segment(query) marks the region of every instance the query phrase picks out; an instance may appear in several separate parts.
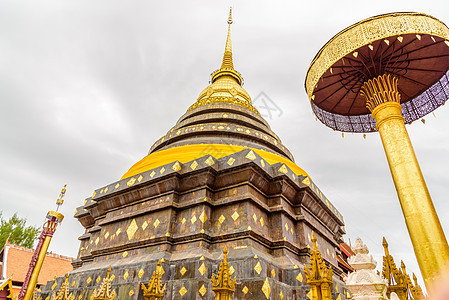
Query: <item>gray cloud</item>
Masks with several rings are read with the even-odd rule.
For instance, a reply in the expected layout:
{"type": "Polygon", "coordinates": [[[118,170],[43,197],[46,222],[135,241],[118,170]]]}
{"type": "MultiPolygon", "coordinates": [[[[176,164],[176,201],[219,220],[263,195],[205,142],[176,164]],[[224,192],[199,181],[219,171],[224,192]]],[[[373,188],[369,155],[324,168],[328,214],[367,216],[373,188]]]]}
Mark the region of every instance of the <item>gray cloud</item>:
{"type": "MultiPolygon", "coordinates": [[[[207,85],[210,73],[219,67],[225,43],[227,10],[231,3],[203,1],[176,2],[136,1],[48,1],[42,2],[1,0],[0,5],[0,155],[1,205],[6,215],[18,212],[33,224],[41,224],[46,212],[52,208],[62,185],[68,183],[67,198],[62,210],[66,218],[52,242],[51,251],[75,256],[79,245],[77,237],[82,234],[82,226],[71,216],[77,206],[97,188],[119,179],[124,172],[146,154],[152,143],[170,129],[207,85]]],[[[303,85],[308,65],[321,46],[338,31],[366,17],[393,11],[423,11],[449,23],[449,4],[445,1],[385,1],[367,2],[358,7],[353,1],[317,1],[307,4],[297,1],[277,3],[265,1],[249,1],[235,4],[232,37],[235,67],[245,77],[245,87],[254,99],[262,90],[283,110],[282,116],[268,121],[294,155],[297,163],[308,172],[324,192],[345,216],[348,238],[362,237],[380,262],[382,252],[381,240],[384,235],[389,239],[391,251],[415,272],[419,272],[378,135],[370,134],[365,141],[361,135],[346,134],[345,138],[316,121],[311,111],[303,85]]],[[[449,164],[448,108],[444,106],[435,112],[436,118],[428,115],[426,125],[418,122],[408,127],[417,155],[444,228],[449,229],[449,204],[444,200],[449,192],[449,175],[446,169],[449,164]]]]}

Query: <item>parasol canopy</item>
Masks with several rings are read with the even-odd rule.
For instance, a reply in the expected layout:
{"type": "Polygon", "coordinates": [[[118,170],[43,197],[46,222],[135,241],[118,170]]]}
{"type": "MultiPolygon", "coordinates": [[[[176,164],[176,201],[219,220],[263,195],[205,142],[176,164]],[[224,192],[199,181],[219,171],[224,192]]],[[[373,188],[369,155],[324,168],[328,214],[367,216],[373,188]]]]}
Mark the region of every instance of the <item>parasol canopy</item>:
{"type": "Polygon", "coordinates": [[[341,31],[322,47],[311,63],[306,78],[305,86],[313,110],[318,119],[327,126],[336,130],[348,132],[374,132],[376,123],[366,105],[366,100],[361,93],[361,86],[368,80],[384,74],[390,74],[398,78],[398,89],[401,96],[400,101],[405,123],[410,123],[428,114],[444,103],[449,97],[449,27],[434,17],[419,13],[392,13],[376,16],[359,22],[341,31]]]}

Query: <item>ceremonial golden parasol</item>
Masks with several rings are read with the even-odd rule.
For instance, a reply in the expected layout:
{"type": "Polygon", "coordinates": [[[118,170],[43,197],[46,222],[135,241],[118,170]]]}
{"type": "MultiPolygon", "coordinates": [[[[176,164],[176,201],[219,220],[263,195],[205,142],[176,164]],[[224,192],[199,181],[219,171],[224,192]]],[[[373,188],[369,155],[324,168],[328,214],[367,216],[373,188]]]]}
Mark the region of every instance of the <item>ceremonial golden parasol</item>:
{"type": "Polygon", "coordinates": [[[449,29],[445,24],[433,17],[419,13],[393,13],[373,17],[362,21],[345,29],[333,37],[318,53],[312,62],[307,73],[305,86],[313,110],[318,119],[328,127],[345,132],[368,132],[379,131],[416,256],[424,279],[427,285],[447,268],[449,260],[449,248],[431,199],[404,124],[421,118],[445,103],[449,96],[449,29]]]}

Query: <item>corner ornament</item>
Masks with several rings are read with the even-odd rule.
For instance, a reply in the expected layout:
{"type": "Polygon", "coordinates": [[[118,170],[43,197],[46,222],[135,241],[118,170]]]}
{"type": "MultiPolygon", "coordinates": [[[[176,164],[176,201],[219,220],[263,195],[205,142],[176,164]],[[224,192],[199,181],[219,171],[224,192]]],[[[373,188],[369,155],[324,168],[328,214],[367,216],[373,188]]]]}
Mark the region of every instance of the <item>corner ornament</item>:
{"type": "Polygon", "coordinates": [[[116,296],[116,292],[112,290],[111,285],[113,278],[110,278],[111,266],[110,266],[107,271],[107,276],[103,280],[99,288],[94,290],[93,294],[91,295],[90,300],[114,300],[116,296]]]}
{"type": "Polygon", "coordinates": [[[308,266],[305,266],[304,273],[306,274],[307,282],[311,287],[311,290],[308,295],[311,300],[332,300],[332,296],[331,292],[333,272],[332,267],[327,268],[327,267],[321,255],[321,252],[317,248],[317,241],[316,237],[314,233],[312,233],[313,248],[311,249],[310,262],[308,266]]]}
{"type": "Polygon", "coordinates": [[[216,295],[216,300],[231,300],[232,296],[235,291],[236,280],[235,276],[232,280],[229,268],[229,264],[227,261],[227,255],[228,251],[225,245],[223,252],[224,257],[222,262],[220,264],[218,273],[216,278],[214,274],[213,274],[211,279],[212,283],[212,290],[216,295]]]}
{"type": "Polygon", "coordinates": [[[144,284],[141,284],[141,286],[145,300],[162,300],[164,296],[166,289],[166,284],[162,285],[162,281],[161,278],[163,273],[162,271],[161,260],[159,260],[157,264],[156,271],[154,271],[147,288],[146,288],[144,284]]]}

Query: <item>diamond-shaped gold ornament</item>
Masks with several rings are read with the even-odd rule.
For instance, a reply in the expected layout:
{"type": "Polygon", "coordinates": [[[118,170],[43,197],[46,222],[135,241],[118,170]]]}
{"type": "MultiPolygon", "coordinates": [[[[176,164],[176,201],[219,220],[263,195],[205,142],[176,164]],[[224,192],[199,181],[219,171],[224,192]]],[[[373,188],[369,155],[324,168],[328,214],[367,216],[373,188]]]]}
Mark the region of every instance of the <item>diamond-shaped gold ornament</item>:
{"type": "Polygon", "coordinates": [[[272,269],[271,272],[272,277],[274,278],[276,275],[276,273],[274,269],[272,269]]]}
{"type": "Polygon", "coordinates": [[[206,268],[204,263],[202,263],[202,264],[199,268],[198,270],[202,276],[203,276],[207,269],[206,268]]]}
{"type": "Polygon", "coordinates": [[[95,244],[98,245],[99,241],[99,237],[97,237],[95,241],[95,244]]]}
{"type": "Polygon", "coordinates": [[[163,167],[162,167],[159,172],[161,173],[159,174],[163,174],[165,172],[165,168],[163,167]]]}
{"type": "Polygon", "coordinates": [[[115,186],[115,189],[117,189],[120,185],[118,182],[115,186]]]}
{"type": "Polygon", "coordinates": [[[127,186],[131,187],[135,182],[137,180],[133,177],[127,182],[127,186]]]}
{"type": "Polygon", "coordinates": [[[312,288],[306,295],[309,299],[312,299],[312,288]]]}
{"type": "Polygon", "coordinates": [[[145,221],[142,225],[142,230],[145,230],[146,229],[148,225],[147,221],[145,221]]]}
{"type": "Polygon", "coordinates": [[[156,172],[154,170],[150,173],[150,177],[153,178],[155,176],[156,172]]]}
{"type": "Polygon", "coordinates": [[[289,228],[287,223],[285,223],[285,228],[287,232],[289,228]]]}
{"type": "Polygon", "coordinates": [[[131,298],[134,293],[134,291],[135,290],[131,289],[128,294],[129,294],[129,295],[131,298]]]}
{"type": "Polygon", "coordinates": [[[140,175],[137,180],[139,181],[137,182],[141,182],[143,180],[143,176],[141,175],[140,175]]]}
{"type": "Polygon", "coordinates": [[[76,282],[74,281],[73,280],[71,286],[74,287],[75,287],[76,282]]]}
{"type": "Polygon", "coordinates": [[[252,160],[256,159],[256,156],[252,150],[246,155],[246,159],[247,158],[251,160],[252,160]]]}
{"type": "Polygon", "coordinates": [[[186,220],[184,217],[181,222],[183,224],[185,224],[186,220]]]}
{"type": "Polygon", "coordinates": [[[212,157],[213,156],[209,156],[205,161],[205,163],[210,166],[211,166],[215,163],[212,157]]]}
{"type": "Polygon", "coordinates": [[[117,237],[121,232],[121,228],[119,228],[116,232],[117,237]]]}
{"type": "Polygon", "coordinates": [[[200,260],[205,260],[204,256],[201,256],[200,260]]]}
{"type": "Polygon", "coordinates": [[[131,240],[134,236],[134,235],[138,228],[137,224],[134,218],[131,223],[128,227],[127,231],[128,239],[131,240]]]}
{"type": "Polygon", "coordinates": [[[179,291],[180,295],[183,296],[187,293],[187,289],[183,286],[182,287],[179,291]]]}
{"type": "Polygon", "coordinates": [[[253,215],[254,222],[257,222],[257,217],[255,213],[253,215]]]}
{"type": "Polygon", "coordinates": [[[191,218],[191,223],[194,224],[195,223],[197,219],[195,215],[191,218]]]}
{"type": "Polygon", "coordinates": [[[264,225],[264,220],[262,216],[260,219],[260,223],[263,228],[264,225]]]}
{"type": "Polygon", "coordinates": [[[281,299],[283,299],[284,296],[282,291],[281,290],[280,294],[279,294],[281,299]]]}
{"type": "Polygon", "coordinates": [[[126,270],[123,276],[124,280],[126,280],[127,279],[129,275],[128,270],[126,270]]]}
{"type": "Polygon", "coordinates": [[[222,215],[221,215],[218,220],[221,225],[225,220],[226,218],[222,215]]]}
{"type": "Polygon", "coordinates": [[[199,290],[199,294],[200,292],[201,296],[204,296],[207,291],[207,288],[206,290],[204,283],[199,290]]]}
{"type": "Polygon", "coordinates": [[[268,278],[266,278],[264,283],[262,287],[262,291],[266,297],[268,300],[271,292],[271,289],[268,278]]]}
{"type": "Polygon", "coordinates": [[[301,272],[299,272],[299,273],[296,277],[297,280],[302,283],[303,281],[303,276],[301,272]]]}
{"type": "Polygon", "coordinates": [[[104,235],[104,236],[106,240],[109,236],[109,232],[108,232],[104,235]]]}
{"type": "Polygon", "coordinates": [[[254,268],[255,271],[259,274],[261,273],[262,267],[259,261],[258,261],[255,267],[254,268]]]}
{"type": "Polygon", "coordinates": [[[180,166],[179,162],[176,162],[172,167],[172,168],[174,171],[178,171],[181,170],[181,166],[180,166]]]}
{"type": "Polygon", "coordinates": [[[124,258],[127,257],[128,253],[127,251],[124,251],[122,255],[124,258]]]}
{"type": "Polygon", "coordinates": [[[289,173],[288,172],[288,170],[285,164],[283,164],[279,169],[279,171],[285,174],[289,173]]]}
{"type": "Polygon", "coordinates": [[[235,271],[234,267],[232,265],[229,269],[229,274],[232,275],[235,271]]]}
{"type": "Polygon", "coordinates": [[[243,290],[242,288],[242,292],[246,295],[248,293],[249,289],[248,290],[247,286],[244,286],[243,290]]]}
{"type": "Polygon", "coordinates": [[[96,280],[97,284],[101,281],[101,277],[99,275],[96,280]]]}
{"type": "Polygon", "coordinates": [[[144,272],[143,268],[141,268],[138,273],[138,277],[141,278],[143,277],[141,276],[143,276],[145,272],[144,272]]]}
{"type": "Polygon", "coordinates": [[[158,219],[156,219],[153,224],[154,227],[157,228],[159,226],[160,222],[158,219]]]}
{"type": "Polygon", "coordinates": [[[193,162],[190,166],[191,169],[194,170],[195,170],[198,165],[199,164],[195,161],[193,161],[193,162]]]}
{"type": "Polygon", "coordinates": [[[203,224],[204,222],[205,224],[206,219],[207,221],[207,216],[205,212],[206,211],[203,211],[200,216],[199,218],[203,224]]]}
{"type": "Polygon", "coordinates": [[[90,276],[89,276],[87,280],[86,281],[88,285],[92,280],[90,276]]]}
{"type": "Polygon", "coordinates": [[[231,215],[233,216],[231,216],[234,221],[236,221],[239,217],[239,215],[237,211],[236,211],[231,215]]]}
{"type": "Polygon", "coordinates": [[[230,157],[227,162],[228,165],[231,166],[232,166],[235,161],[236,160],[232,157],[230,157]]]}
{"type": "Polygon", "coordinates": [[[180,270],[180,272],[182,276],[186,273],[187,269],[185,267],[181,267],[183,268],[180,270]]]}

